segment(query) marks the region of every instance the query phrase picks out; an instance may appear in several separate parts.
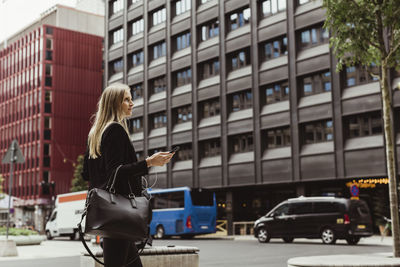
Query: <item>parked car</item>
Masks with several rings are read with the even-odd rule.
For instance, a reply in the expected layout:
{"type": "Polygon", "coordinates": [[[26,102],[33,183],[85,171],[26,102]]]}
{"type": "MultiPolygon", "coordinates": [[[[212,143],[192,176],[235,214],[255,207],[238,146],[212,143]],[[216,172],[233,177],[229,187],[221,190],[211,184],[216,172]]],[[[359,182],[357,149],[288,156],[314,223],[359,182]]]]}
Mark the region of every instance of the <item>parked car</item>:
{"type": "Polygon", "coordinates": [[[289,243],[293,242],[294,238],[321,238],[324,244],[334,244],[337,239],[345,239],[349,245],[353,245],[357,244],[361,237],[367,237],[373,235],[372,225],[372,221],[369,209],[366,203],[362,200],[352,200],[343,198],[327,197],[299,197],[284,201],[279,204],[264,216],[255,221],[254,228],[254,234],[258,241],[262,243],[269,242],[270,238],[282,238],[285,242],[289,243]]]}

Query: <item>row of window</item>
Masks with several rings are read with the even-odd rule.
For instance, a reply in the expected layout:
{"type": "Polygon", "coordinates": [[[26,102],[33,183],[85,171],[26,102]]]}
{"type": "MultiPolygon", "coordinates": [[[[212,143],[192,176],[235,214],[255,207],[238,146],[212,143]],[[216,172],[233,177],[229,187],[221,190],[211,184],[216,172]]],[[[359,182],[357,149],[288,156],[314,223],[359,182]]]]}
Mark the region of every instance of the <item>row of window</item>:
{"type": "MultiPolygon", "coordinates": [[[[382,120],[379,112],[375,112],[356,116],[345,117],[343,120],[344,122],[344,135],[348,138],[352,138],[382,134],[382,120]]],[[[309,144],[329,141],[333,141],[333,124],[332,120],[324,120],[326,121],[321,121],[306,123],[301,126],[304,138],[304,144],[309,144]]],[[[285,146],[290,146],[290,131],[289,127],[266,130],[267,140],[267,148],[273,148],[285,146]]],[[[192,121],[192,113],[191,106],[186,106],[173,110],[174,124],[177,124],[192,121]]],[[[165,112],[161,112],[149,116],[150,130],[159,128],[167,127],[167,118],[165,112]]],[[[203,115],[213,113],[213,116],[219,115],[219,104],[215,102],[209,102],[202,105],[202,111],[203,115]]],[[[129,128],[131,133],[143,132],[143,125],[142,118],[129,119],[129,128]]],[[[234,152],[243,151],[242,146],[251,147],[243,144],[252,144],[252,139],[248,135],[245,140],[241,139],[234,142],[235,146],[234,152]]]]}
{"type": "MultiPolygon", "coordinates": [[[[332,121],[326,120],[305,124],[300,127],[303,134],[303,144],[311,144],[329,141],[333,141],[333,132],[332,121]]],[[[289,127],[285,127],[261,131],[263,132],[261,136],[263,149],[271,149],[289,146],[291,145],[291,136],[289,127]]],[[[346,118],[345,121],[346,128],[351,132],[354,127],[354,121],[358,121],[357,127],[362,128],[366,127],[370,131],[364,132],[364,136],[367,135],[382,134],[382,128],[380,123],[376,123],[376,117],[380,117],[380,114],[365,114],[355,117],[346,118]]],[[[229,153],[231,154],[249,152],[254,150],[253,139],[253,134],[251,133],[229,136],[229,153]]],[[[219,139],[211,139],[213,140],[202,141],[199,143],[200,147],[200,158],[217,156],[221,155],[221,145],[219,139]]],[[[175,157],[176,161],[192,159],[192,148],[191,144],[183,144],[175,157]]],[[[159,149],[151,150],[150,153],[154,153],[160,151],[165,151],[165,147],[159,149]]],[[[349,138],[358,137],[350,134],[349,138]]]]}
{"type": "MultiPolygon", "coordinates": [[[[321,93],[332,91],[331,76],[330,71],[323,71],[312,74],[299,77],[297,81],[300,98],[321,93]]],[[[288,100],[290,91],[288,81],[284,81],[262,86],[261,85],[262,104],[270,104],[282,101],[288,100]]],[[[367,79],[365,75],[369,75],[364,68],[358,67],[349,67],[342,73],[345,86],[351,85],[353,86],[375,81],[373,78],[367,79]],[[354,78],[356,77],[365,77],[362,79],[354,78]]],[[[219,74],[219,61],[215,59],[200,64],[199,69],[199,75],[202,80],[219,74]]],[[[174,88],[192,83],[192,73],[190,68],[186,68],[172,73],[172,81],[174,88]]],[[[165,91],[167,87],[166,76],[161,76],[149,81],[149,85],[150,95],[165,91]]],[[[251,106],[251,92],[249,91],[245,96],[235,97],[233,102],[237,110],[243,109],[251,106]]],[[[136,99],[143,96],[143,84],[137,84],[132,86],[132,98],[136,99]]],[[[133,54],[133,67],[143,63],[143,52],[137,54],[133,54]]],[[[242,54],[237,54],[239,55],[231,58],[237,67],[238,62],[247,62],[240,59],[242,54]]]]}
{"type": "MultiPolygon", "coordinates": [[[[259,5],[262,11],[262,15],[265,17],[273,15],[286,10],[286,0],[263,0],[259,1],[259,5]]],[[[177,16],[190,10],[191,8],[191,0],[177,0],[171,5],[173,16],[177,16]]],[[[116,14],[123,10],[123,0],[115,0],[110,3],[110,15],[116,14]]],[[[306,3],[311,0],[297,0],[297,4],[301,5],[306,3]]],[[[198,4],[201,5],[211,0],[198,0],[198,4]]],[[[141,0],[129,0],[128,5],[136,3],[141,0]]]]}

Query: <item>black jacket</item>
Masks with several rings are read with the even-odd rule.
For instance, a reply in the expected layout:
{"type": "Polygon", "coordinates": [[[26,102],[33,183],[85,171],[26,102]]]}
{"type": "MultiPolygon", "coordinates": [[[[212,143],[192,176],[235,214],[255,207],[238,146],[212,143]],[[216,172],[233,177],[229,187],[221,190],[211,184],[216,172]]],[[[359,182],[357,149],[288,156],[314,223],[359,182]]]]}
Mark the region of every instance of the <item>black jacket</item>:
{"type": "Polygon", "coordinates": [[[89,159],[87,150],[84,159],[84,163],[82,175],[85,180],[89,181],[89,190],[93,188],[98,188],[105,189],[109,178],[113,176],[116,169],[119,165],[122,165],[118,172],[116,185],[115,188],[117,193],[126,195],[129,194],[129,188],[128,181],[130,182],[133,192],[136,196],[140,195],[142,190],[141,180],[141,176],[148,174],[148,169],[146,161],[138,161],[136,155],[135,151],[125,130],[119,123],[114,123],[107,127],[102,136],[100,149],[101,153],[101,156],[95,159],[89,159]]]}

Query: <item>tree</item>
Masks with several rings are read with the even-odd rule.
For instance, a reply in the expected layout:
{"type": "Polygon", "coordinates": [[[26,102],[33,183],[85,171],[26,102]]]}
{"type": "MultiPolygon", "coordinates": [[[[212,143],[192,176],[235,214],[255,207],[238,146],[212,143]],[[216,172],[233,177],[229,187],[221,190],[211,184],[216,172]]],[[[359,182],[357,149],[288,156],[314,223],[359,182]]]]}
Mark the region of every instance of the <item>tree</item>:
{"type": "Polygon", "coordinates": [[[73,165],[75,167],[74,172],[74,177],[71,184],[71,188],[70,190],[71,192],[75,192],[79,191],[88,190],[88,182],[84,180],[81,174],[83,170],[83,165],[84,157],[83,155],[79,155],[77,158],[77,163],[73,165]]]}
{"type": "Polygon", "coordinates": [[[3,192],[3,184],[2,186],[4,179],[2,175],[3,174],[0,174],[0,199],[2,199],[6,196],[5,195],[3,192]]]}
{"type": "Polygon", "coordinates": [[[389,189],[390,209],[392,221],[393,237],[393,249],[395,257],[400,257],[399,218],[398,199],[396,182],[396,167],[394,147],[393,121],[392,100],[392,93],[389,76],[388,75],[393,68],[398,66],[400,59],[400,1],[396,0],[323,0],[323,5],[326,9],[327,18],[324,25],[331,33],[330,43],[333,48],[334,54],[338,58],[337,71],[340,71],[345,65],[350,66],[354,66],[358,65],[367,66],[375,65],[379,67],[379,74],[369,73],[378,79],[380,84],[382,104],[385,143],[386,163],[387,172],[389,180],[389,189]]]}

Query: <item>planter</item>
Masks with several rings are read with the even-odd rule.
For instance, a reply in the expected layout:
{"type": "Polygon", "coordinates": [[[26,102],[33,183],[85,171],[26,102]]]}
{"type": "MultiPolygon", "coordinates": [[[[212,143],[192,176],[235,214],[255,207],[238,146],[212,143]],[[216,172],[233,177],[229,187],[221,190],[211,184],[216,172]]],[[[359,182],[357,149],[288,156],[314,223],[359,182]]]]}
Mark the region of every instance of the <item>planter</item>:
{"type": "MultiPolygon", "coordinates": [[[[42,241],[46,240],[46,236],[42,235],[37,235],[19,236],[10,236],[9,234],[8,239],[10,240],[14,240],[17,246],[26,245],[40,245],[42,241]]],[[[0,240],[6,240],[6,236],[2,236],[4,235],[0,236],[0,240]]]]}

